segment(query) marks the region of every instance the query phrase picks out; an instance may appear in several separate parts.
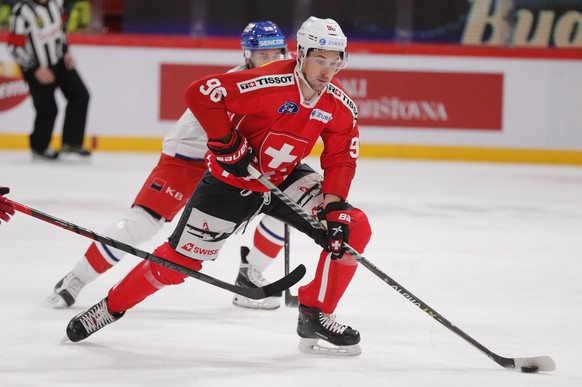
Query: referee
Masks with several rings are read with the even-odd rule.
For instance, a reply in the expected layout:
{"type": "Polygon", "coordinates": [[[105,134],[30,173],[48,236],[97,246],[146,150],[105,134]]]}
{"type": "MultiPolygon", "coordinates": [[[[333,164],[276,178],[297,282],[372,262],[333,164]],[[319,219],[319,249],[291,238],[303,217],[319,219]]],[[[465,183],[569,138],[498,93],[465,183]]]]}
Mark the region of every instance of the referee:
{"type": "Polygon", "coordinates": [[[87,159],[91,154],[83,145],[89,99],[89,92],[76,70],[74,60],[68,49],[64,23],[63,0],[25,0],[17,2],[12,9],[8,44],[12,55],[21,68],[31,94],[36,112],[33,131],[30,137],[30,145],[34,159],[57,160],[60,154],[49,147],[58,111],[55,95],[57,86],[68,100],[62,133],[61,155],[70,154],[77,158],[87,159]]]}

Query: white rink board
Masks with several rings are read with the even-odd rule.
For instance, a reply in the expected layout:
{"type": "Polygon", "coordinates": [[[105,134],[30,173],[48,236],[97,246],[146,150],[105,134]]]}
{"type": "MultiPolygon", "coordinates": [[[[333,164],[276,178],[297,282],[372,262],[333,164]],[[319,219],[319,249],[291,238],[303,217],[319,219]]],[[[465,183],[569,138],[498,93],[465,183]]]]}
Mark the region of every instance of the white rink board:
{"type": "MultiPolygon", "coordinates": [[[[349,58],[349,68],[401,71],[418,71],[488,73],[500,73],[504,75],[502,131],[463,130],[361,127],[362,143],[454,146],[470,146],[575,150],[582,149],[582,131],[580,127],[579,113],[582,106],[582,65],[579,60],[500,58],[418,55],[352,54],[349,58]]],[[[83,45],[72,46],[81,74],[88,86],[92,95],[87,134],[92,136],[147,137],[163,137],[173,122],[159,119],[160,69],[161,63],[180,64],[235,65],[242,63],[242,53],[236,50],[141,48],[83,45]]],[[[27,134],[30,130],[34,113],[30,98],[15,108],[0,113],[0,134],[27,134]]],[[[0,51],[0,62],[11,60],[7,49],[0,51]]]]}

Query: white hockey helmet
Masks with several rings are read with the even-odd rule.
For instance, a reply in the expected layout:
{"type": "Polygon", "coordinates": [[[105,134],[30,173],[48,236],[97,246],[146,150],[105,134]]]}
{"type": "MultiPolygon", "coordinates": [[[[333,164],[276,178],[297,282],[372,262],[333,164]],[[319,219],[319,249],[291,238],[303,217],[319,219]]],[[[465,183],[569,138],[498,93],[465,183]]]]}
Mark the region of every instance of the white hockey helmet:
{"type": "Polygon", "coordinates": [[[323,19],[311,16],[301,26],[297,33],[297,58],[306,57],[310,49],[314,49],[339,51],[342,59],[347,61],[347,39],[338,23],[331,18],[323,19]]]}

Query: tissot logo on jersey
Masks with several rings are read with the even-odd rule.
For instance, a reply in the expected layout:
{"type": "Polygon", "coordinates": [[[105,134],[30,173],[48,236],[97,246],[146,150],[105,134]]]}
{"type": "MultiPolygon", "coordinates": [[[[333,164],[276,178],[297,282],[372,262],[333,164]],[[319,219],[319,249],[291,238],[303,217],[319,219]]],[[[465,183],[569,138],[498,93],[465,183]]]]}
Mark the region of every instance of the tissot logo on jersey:
{"type": "Polygon", "coordinates": [[[329,85],[328,83],[328,93],[332,94],[333,95],[338,99],[347,107],[351,110],[353,115],[354,115],[354,120],[357,119],[358,112],[355,103],[340,89],[336,86],[330,83],[329,85]]]}
{"type": "Polygon", "coordinates": [[[310,115],[310,119],[314,119],[320,121],[324,123],[328,123],[332,118],[332,114],[319,109],[314,109],[310,115]]]}
{"type": "Polygon", "coordinates": [[[284,86],[295,84],[293,74],[278,74],[276,75],[264,76],[255,78],[244,82],[237,83],[240,93],[243,93],[260,89],[267,87],[284,86]]]}

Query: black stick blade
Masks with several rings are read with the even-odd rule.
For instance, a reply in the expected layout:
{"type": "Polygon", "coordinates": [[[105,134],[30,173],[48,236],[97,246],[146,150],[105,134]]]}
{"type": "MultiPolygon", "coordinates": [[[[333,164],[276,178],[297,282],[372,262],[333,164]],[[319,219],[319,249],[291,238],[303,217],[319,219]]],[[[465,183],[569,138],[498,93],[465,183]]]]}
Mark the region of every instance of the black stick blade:
{"type": "Polygon", "coordinates": [[[306,272],[305,266],[301,264],[294,269],[294,270],[284,277],[275,282],[263,287],[255,288],[239,288],[234,292],[251,299],[260,299],[270,297],[282,292],[299,282],[302,279],[306,272]]]}

